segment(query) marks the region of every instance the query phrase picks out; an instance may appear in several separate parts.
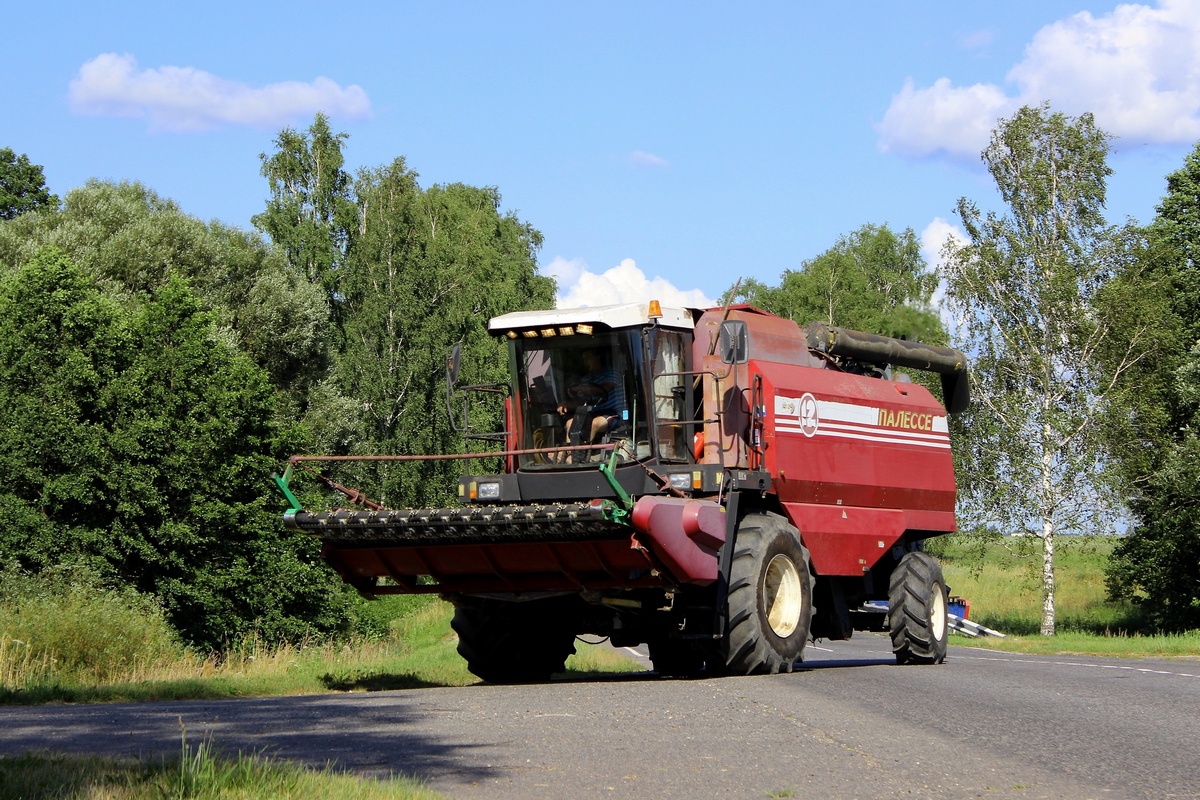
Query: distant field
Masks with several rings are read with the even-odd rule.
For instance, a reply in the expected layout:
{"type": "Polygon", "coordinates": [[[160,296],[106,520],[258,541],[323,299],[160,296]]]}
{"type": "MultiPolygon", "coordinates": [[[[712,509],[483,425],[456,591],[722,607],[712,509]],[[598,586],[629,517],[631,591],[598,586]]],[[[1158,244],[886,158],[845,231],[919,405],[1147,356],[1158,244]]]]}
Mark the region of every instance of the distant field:
{"type": "Polygon", "coordinates": [[[1200,656],[1200,632],[1175,636],[1156,636],[1147,627],[1136,604],[1108,601],[1104,580],[1104,566],[1118,539],[1111,537],[1060,537],[1056,539],[1055,562],[1056,637],[1040,636],[1042,605],[1041,574],[1041,540],[1032,537],[1010,538],[983,546],[959,535],[929,541],[929,549],[939,557],[950,592],[970,601],[970,619],[1019,639],[973,639],[957,636],[954,644],[970,644],[1029,652],[1073,652],[1131,656],[1200,656]]]}
{"type": "MultiPolygon", "coordinates": [[[[1012,634],[1037,634],[1040,629],[1042,596],[1040,540],[1032,537],[1011,538],[982,547],[958,536],[929,541],[929,548],[941,561],[950,593],[971,600],[971,620],[1012,634]]],[[[1055,542],[1057,623],[1059,632],[1126,633],[1140,631],[1140,623],[1136,607],[1128,603],[1113,603],[1107,600],[1104,579],[1105,563],[1115,544],[1112,537],[1059,537],[1055,542]]]]}

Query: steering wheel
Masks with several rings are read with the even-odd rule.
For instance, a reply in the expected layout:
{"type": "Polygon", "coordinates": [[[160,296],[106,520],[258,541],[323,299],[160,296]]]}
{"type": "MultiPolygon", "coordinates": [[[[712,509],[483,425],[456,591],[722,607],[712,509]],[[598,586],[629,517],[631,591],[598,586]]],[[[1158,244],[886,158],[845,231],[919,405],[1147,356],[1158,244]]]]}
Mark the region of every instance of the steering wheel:
{"type": "Polygon", "coordinates": [[[585,402],[591,405],[596,405],[602,402],[606,398],[608,393],[601,387],[595,384],[584,382],[580,382],[568,388],[568,392],[569,396],[578,401],[585,402]]]}

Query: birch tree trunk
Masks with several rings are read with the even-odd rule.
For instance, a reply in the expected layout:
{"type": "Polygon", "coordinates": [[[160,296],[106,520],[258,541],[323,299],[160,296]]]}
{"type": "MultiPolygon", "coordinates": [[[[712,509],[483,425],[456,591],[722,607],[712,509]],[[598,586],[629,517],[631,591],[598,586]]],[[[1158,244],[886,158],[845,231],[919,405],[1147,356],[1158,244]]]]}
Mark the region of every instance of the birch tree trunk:
{"type": "Polygon", "coordinates": [[[1099,533],[1111,528],[1113,499],[1101,477],[1106,452],[1097,413],[1112,385],[1111,373],[1102,374],[1095,355],[1101,350],[1120,353],[1118,373],[1141,358],[1146,346],[1139,334],[1120,344],[1111,340],[1113,309],[1095,301],[1122,258],[1123,236],[1103,219],[1109,136],[1096,127],[1090,113],[1074,119],[1042,107],[1026,107],[999,123],[983,156],[1008,212],[983,214],[968,199],[959,200],[958,213],[970,241],[965,245],[947,242],[943,271],[949,307],[957,320],[956,338],[972,363],[974,408],[954,421],[960,431],[956,453],[961,522],[996,535],[1026,533],[1042,540],[1042,635],[1055,634],[1055,536],[1059,533],[1099,533]]]}

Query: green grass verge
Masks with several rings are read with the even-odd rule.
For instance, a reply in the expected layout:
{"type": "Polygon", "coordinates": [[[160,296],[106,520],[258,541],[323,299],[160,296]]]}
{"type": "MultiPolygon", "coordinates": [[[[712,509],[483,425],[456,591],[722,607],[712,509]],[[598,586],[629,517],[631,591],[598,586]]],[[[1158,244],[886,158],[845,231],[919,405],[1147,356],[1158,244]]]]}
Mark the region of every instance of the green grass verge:
{"type": "MultiPolygon", "coordinates": [[[[100,677],[94,670],[60,669],[57,664],[72,660],[38,648],[32,636],[29,641],[0,637],[0,704],[201,699],[400,689],[439,686],[462,686],[479,682],[456,652],[457,640],[449,625],[453,607],[434,596],[407,597],[393,607],[401,612],[388,624],[389,635],[373,640],[316,643],[305,646],[284,645],[272,647],[251,638],[228,650],[221,659],[203,658],[181,648],[150,663],[131,663],[123,673],[109,665],[100,677]]],[[[564,678],[634,671],[640,668],[635,663],[608,648],[576,642],[577,653],[569,658],[564,678]]],[[[70,627],[70,619],[59,620],[64,627],[70,627]]]]}
{"type": "Polygon", "coordinates": [[[1033,536],[985,542],[959,535],[931,540],[928,547],[941,561],[946,581],[952,593],[970,600],[970,620],[1007,634],[1007,638],[955,636],[952,643],[1018,652],[1052,654],[1086,654],[1130,657],[1200,658],[1200,631],[1181,635],[1155,635],[1134,603],[1108,601],[1103,571],[1117,539],[1110,537],[1057,537],[1055,555],[1055,584],[1056,636],[1040,636],[1042,608],[1041,567],[1041,541],[1033,536]]]}
{"type": "Polygon", "coordinates": [[[1018,653],[1071,656],[1082,655],[1128,658],[1155,658],[1189,660],[1200,660],[1200,631],[1181,635],[1111,636],[1078,632],[1070,632],[1048,637],[1038,635],[1028,636],[986,637],[972,638],[955,634],[950,640],[952,644],[1018,653]]]}
{"type": "Polygon", "coordinates": [[[168,798],[193,798],[197,800],[248,800],[266,798],[308,800],[439,800],[444,797],[407,778],[379,780],[342,774],[329,767],[317,770],[252,754],[225,758],[206,741],[192,748],[184,739],[179,756],[172,759],[143,759],[131,760],[51,754],[27,754],[16,757],[0,757],[0,797],[28,800],[164,800],[168,798]]]}

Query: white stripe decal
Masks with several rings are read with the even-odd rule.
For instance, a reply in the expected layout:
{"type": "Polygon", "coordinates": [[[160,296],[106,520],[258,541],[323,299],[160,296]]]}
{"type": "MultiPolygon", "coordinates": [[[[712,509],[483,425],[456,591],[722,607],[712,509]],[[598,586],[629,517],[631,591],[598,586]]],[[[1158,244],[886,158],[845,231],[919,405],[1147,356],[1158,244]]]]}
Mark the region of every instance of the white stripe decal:
{"type": "MultiPolygon", "coordinates": [[[[816,436],[851,439],[884,443],[902,444],[939,449],[950,449],[951,446],[948,441],[929,441],[906,438],[894,435],[883,435],[882,431],[877,433],[856,433],[828,430],[821,428],[816,432],[816,436]]],[[[798,426],[787,426],[779,424],[776,431],[792,434],[803,434],[802,429],[798,426]]]]}
{"type": "MultiPolygon", "coordinates": [[[[800,398],[795,398],[778,395],[774,398],[776,431],[790,435],[820,436],[890,444],[897,444],[938,449],[950,449],[947,418],[943,415],[932,415],[919,412],[913,416],[929,418],[929,428],[921,430],[883,426],[879,422],[888,417],[888,413],[878,407],[814,399],[809,393],[800,398]],[[804,397],[811,398],[806,402],[816,404],[816,419],[801,420],[800,411],[804,397]]],[[[894,418],[898,412],[891,412],[894,418]]]]}
{"type": "Polygon", "coordinates": [[[947,442],[937,442],[919,441],[888,436],[846,433],[818,430],[816,435],[834,438],[843,438],[888,443],[902,444],[939,449],[950,449],[951,445],[947,442]]]}
{"type": "Polygon", "coordinates": [[[927,433],[905,429],[882,428],[878,426],[859,426],[830,423],[821,420],[820,429],[875,433],[880,432],[886,432],[890,434],[917,439],[944,441],[948,439],[947,435],[941,435],[934,433],[927,433]]]}
{"type": "Polygon", "coordinates": [[[817,406],[821,423],[828,421],[835,421],[865,424],[874,426],[878,423],[879,408],[837,402],[817,400],[817,406]]]}

